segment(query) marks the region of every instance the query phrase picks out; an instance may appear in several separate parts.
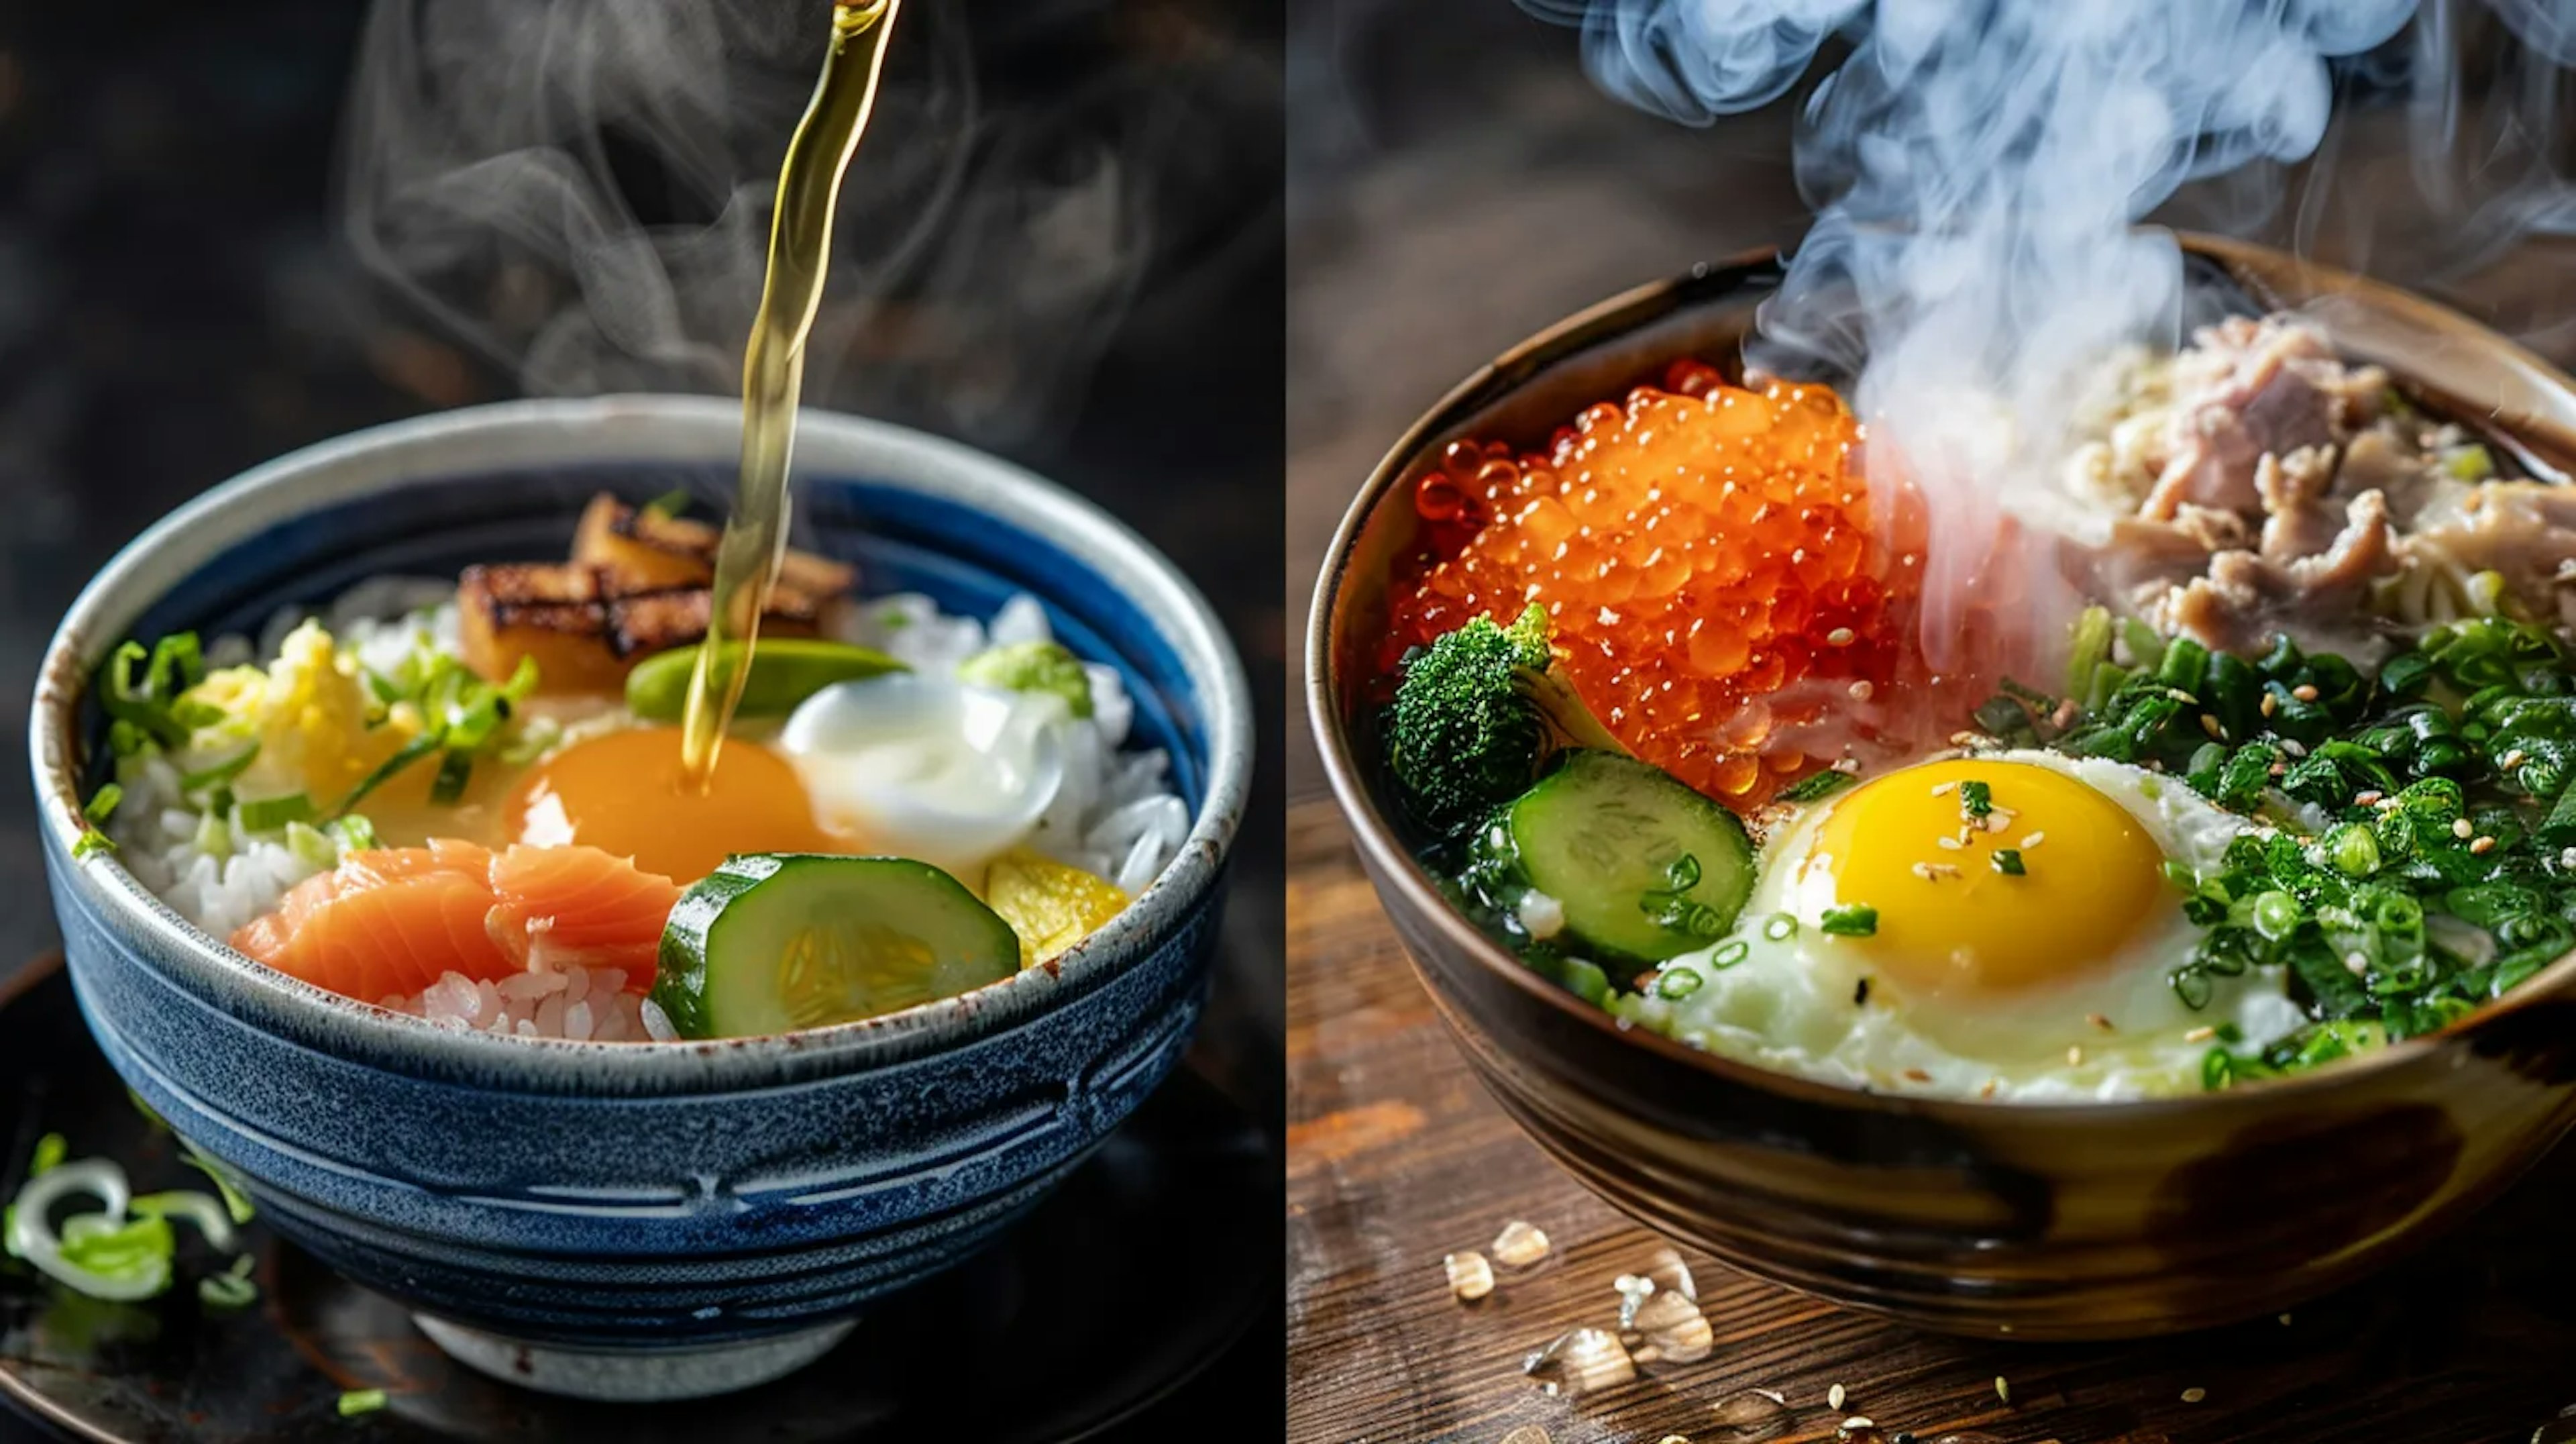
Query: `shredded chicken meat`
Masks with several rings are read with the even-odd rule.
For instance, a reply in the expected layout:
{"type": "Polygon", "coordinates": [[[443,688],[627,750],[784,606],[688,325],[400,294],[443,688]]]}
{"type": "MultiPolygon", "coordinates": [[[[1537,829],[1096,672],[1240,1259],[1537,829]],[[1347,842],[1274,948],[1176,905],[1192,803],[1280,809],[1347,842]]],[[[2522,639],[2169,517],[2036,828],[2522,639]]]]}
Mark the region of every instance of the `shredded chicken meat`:
{"type": "Polygon", "coordinates": [[[2109,520],[2094,537],[2067,545],[2064,561],[2077,584],[2170,635],[2188,635],[2216,649],[2257,651],[2284,633],[2304,647],[2375,661],[2394,632],[2503,603],[2526,614],[2576,621],[2576,490],[2496,477],[2494,458],[2455,427],[2428,419],[2402,400],[2383,369],[2343,362],[2317,327],[2294,317],[2234,318],[2199,332],[2192,347],[2166,360],[2140,360],[2115,379],[2116,402],[2068,464],[2066,489],[2109,520]]]}

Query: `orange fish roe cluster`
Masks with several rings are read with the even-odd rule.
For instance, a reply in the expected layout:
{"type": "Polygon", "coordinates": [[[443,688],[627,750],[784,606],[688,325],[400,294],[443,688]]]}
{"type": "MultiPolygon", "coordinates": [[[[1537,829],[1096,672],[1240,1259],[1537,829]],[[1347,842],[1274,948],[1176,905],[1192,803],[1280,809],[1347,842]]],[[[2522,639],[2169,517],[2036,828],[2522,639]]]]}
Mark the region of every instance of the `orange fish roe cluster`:
{"type": "Polygon", "coordinates": [[[1507,622],[1534,600],[1549,608],[1560,663],[1590,709],[1634,753],[1732,806],[1756,805],[1820,759],[1818,722],[1852,710],[1894,679],[1907,648],[1910,570],[1889,566],[1858,464],[1859,424],[1830,389],[1777,383],[1753,390],[1726,384],[1713,368],[1687,360],[1672,367],[1663,389],[1637,388],[1622,405],[1595,404],[1555,435],[1546,454],[1516,457],[1503,445],[1458,442],[1416,488],[1424,544],[1393,590],[1387,662],[1480,614],[1507,622]]]}

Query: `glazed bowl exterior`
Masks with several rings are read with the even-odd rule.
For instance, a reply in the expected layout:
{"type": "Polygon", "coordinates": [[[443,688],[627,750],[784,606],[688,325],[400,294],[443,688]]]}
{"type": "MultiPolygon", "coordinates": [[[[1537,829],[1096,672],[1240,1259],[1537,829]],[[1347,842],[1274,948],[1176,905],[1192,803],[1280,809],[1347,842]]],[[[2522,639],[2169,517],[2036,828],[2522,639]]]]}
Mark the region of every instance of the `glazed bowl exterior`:
{"type": "MultiPolygon", "coordinates": [[[[1469,1063],[1509,1114],[1566,1170],[1618,1208],[1747,1272],[1841,1303],[1943,1331],[2040,1339],[2129,1338],[2265,1314],[2359,1277],[2489,1200],[2576,1122],[2576,960],[2564,960],[2454,1029],[2302,1077],[2211,1094],[2114,1104],[2034,1105],[1894,1097],[1806,1081],[1630,1030],[1536,975],[1444,903],[1398,829],[1373,737],[1390,572],[1416,540],[1411,488],[1455,438],[1499,439],[1532,449],[1583,407],[1654,379],[1674,357],[1697,356],[1733,371],[1756,307],[1781,281],[1777,259],[1762,252],[1617,297],[1535,336],[1460,385],[1395,445],[1355,501],[1328,557],[1308,624],[1309,711],[1329,776],[1378,895],[1469,1063]]],[[[2548,467],[2576,454],[2576,386],[2535,358],[2453,314],[2397,291],[2240,244],[2185,238],[2189,266],[2262,306],[2299,305],[2326,323],[2348,353],[2380,364],[2466,415],[2494,417],[2548,467]]]]}
{"type": "Polygon", "coordinates": [[[472,560],[562,557],[582,501],[602,488],[639,500],[679,487],[729,497],[740,437],[738,407],[712,398],[637,396],[471,408],[355,434],[292,455],[224,484],[141,535],[85,591],[50,646],[35,701],[30,743],[52,891],[79,1003],[107,1058],[144,1101],[243,1184],[268,1223],[348,1276],[434,1316],[512,1339],[576,1349],[716,1347],[808,1330],[957,1262],[1009,1224],[1099,1144],[1174,1067],[1199,1018],[1252,747],[1248,694],[1237,657],[1201,598],[1135,534],[1054,485],[962,446],[855,418],[808,412],[799,431],[800,531],[808,544],[859,564],[865,591],[922,590],[949,610],[988,614],[1015,590],[1035,594],[1069,645],[1124,672],[1144,741],[1167,748],[1196,823],[1178,860],[1124,915],[1060,962],[950,1000],[854,1024],[780,1036],[651,1046],[520,1040],[449,1031],[332,995],[248,962],[164,907],[112,859],[70,855],[102,728],[87,682],[120,639],[184,629],[254,633],[280,604],[315,604],[375,573],[448,576],[472,560]]]}

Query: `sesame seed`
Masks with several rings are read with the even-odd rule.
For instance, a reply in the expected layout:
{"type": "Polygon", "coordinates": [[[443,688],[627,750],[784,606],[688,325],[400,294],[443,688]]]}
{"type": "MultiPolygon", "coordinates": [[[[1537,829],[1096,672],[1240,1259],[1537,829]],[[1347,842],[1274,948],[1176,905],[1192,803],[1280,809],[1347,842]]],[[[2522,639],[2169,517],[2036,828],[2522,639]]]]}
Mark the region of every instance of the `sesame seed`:
{"type": "Polygon", "coordinates": [[[1843,1420],[1837,1427],[1838,1433],[1854,1435],[1874,1431],[1876,1426],[1873,1420],[1865,1416],[1853,1415],[1843,1420]]]}
{"type": "Polygon", "coordinates": [[[1931,795],[1935,797],[1945,796],[1954,791],[1957,786],[1956,780],[1934,784],[1931,788],[1931,795]]]}
{"type": "Polygon", "coordinates": [[[1848,1395],[1845,1386],[1840,1383],[1833,1383],[1827,1391],[1827,1402],[1830,1409],[1841,1410],[1848,1395]]]}
{"type": "Polygon", "coordinates": [[[1934,880],[1930,864],[1923,862],[1917,862],[1910,869],[1913,875],[1927,882],[1934,880]]]}
{"type": "Polygon", "coordinates": [[[1865,679],[1853,682],[1847,691],[1855,702],[1868,702],[1874,694],[1874,685],[1869,681],[1865,679]]]}
{"type": "Polygon", "coordinates": [[[2114,1031],[2114,1026],[2111,1020],[2103,1014],[2096,1012],[2087,1015],[2087,1021],[2095,1027],[2106,1032],[2114,1031]]]}
{"type": "Polygon", "coordinates": [[[2471,838],[2475,831],[2474,825],[2466,818],[2455,819],[2451,829],[2455,837],[2465,840],[2471,838]]]}
{"type": "Polygon", "coordinates": [[[1860,771],[1862,765],[1858,759],[1846,757],[1831,764],[1829,770],[1848,775],[1857,775],[1860,771]]]}
{"type": "Polygon", "coordinates": [[[2186,703],[2196,703],[2198,700],[2195,694],[2178,688],[2167,688],[2167,696],[2173,700],[2186,703]]]}
{"type": "Polygon", "coordinates": [[[2192,1029],[2184,1035],[2184,1041],[2195,1044],[2208,1041],[2215,1036],[2216,1030],[2214,1026],[2204,1025],[2192,1029]]]}
{"type": "Polygon", "coordinates": [[[2505,768],[2512,768],[2520,765],[2526,758],[2526,753],[2521,749],[2517,748],[2509,751],[2498,759],[2498,766],[2505,768]]]}
{"type": "Polygon", "coordinates": [[[2274,716],[2277,710],[2277,695],[2267,690],[2262,694],[2259,705],[2261,715],[2267,718],[2274,716]]]}
{"type": "Polygon", "coordinates": [[[1852,644],[1856,639],[1856,633],[1849,627],[1836,627],[1827,634],[1826,640],[1829,645],[1836,647],[1844,647],[1852,644]]]}
{"type": "Polygon", "coordinates": [[[1999,1375],[1994,1382],[1995,1391],[2000,1401],[2008,1405],[2011,1401],[2010,1389],[2007,1378],[1999,1375]]]}
{"type": "Polygon", "coordinates": [[[2206,734],[2213,739],[2222,738],[2224,734],[2221,724],[2213,714],[2201,713],[2199,719],[2200,725],[2206,734]]]}
{"type": "Polygon", "coordinates": [[[1936,845],[1946,850],[1955,851],[1962,850],[1966,844],[1955,838],[1948,836],[1943,836],[1935,839],[1936,845]]]}
{"type": "Polygon", "coordinates": [[[2199,1387],[2191,1387],[2183,1390],[2180,1396],[2182,1402],[2189,1404],[2196,1404],[2202,1402],[2206,1397],[2206,1390],[2199,1387]]]}
{"type": "Polygon", "coordinates": [[[2355,805],[2368,806],[2374,806],[2383,800],[2384,794],[2377,790],[2366,790],[2356,794],[2354,799],[2355,805]]]}
{"type": "Polygon", "coordinates": [[[1906,1078],[1917,1083],[1928,1083],[1932,1081],[1932,1076],[1926,1071],[1919,1067],[1910,1067],[1903,1071],[1906,1078]]]}
{"type": "Polygon", "coordinates": [[[2293,688],[2291,695],[2301,702],[2313,702],[2317,700],[2319,695],[2318,689],[2311,684],[2302,684],[2293,688]]]}
{"type": "Polygon", "coordinates": [[[2356,976],[2366,975],[2368,969],[2368,960],[2365,954],[2354,950],[2344,956],[2343,963],[2348,972],[2356,976]]]}
{"type": "Polygon", "coordinates": [[[2034,831],[2021,838],[2019,846],[2023,849],[2027,850],[2038,846],[2045,841],[2046,835],[2044,831],[2034,831]]]}
{"type": "Polygon", "coordinates": [[[2497,845],[2497,841],[2494,837],[2482,835],[2472,840],[2468,850],[2474,855],[2482,855],[2493,850],[2497,845]]]}
{"type": "Polygon", "coordinates": [[[2069,1045],[2066,1056],[2069,1066],[2081,1066],[2084,1060],[2084,1051],[2080,1045],[2069,1045]]]}

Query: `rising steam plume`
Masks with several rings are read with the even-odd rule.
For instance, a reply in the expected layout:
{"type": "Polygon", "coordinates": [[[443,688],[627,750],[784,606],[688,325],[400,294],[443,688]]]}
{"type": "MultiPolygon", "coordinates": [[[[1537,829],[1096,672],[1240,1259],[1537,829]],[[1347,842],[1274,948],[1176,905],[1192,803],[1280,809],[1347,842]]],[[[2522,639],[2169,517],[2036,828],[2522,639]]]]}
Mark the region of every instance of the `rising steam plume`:
{"type": "MultiPolygon", "coordinates": [[[[542,395],[649,389],[731,392],[758,295],[778,158],[817,76],[829,24],[826,0],[377,0],[366,30],[343,137],[345,230],[364,261],[442,325],[542,395]]],[[[1179,19],[1156,44],[1125,52],[1065,46],[1086,68],[1040,104],[995,98],[978,85],[978,60],[1009,28],[1076,23],[1107,7],[1096,0],[1004,11],[970,41],[972,3],[909,4],[891,50],[874,122],[844,187],[830,290],[810,341],[806,401],[892,416],[1006,447],[1060,424],[1132,300],[1157,246],[1191,225],[1190,198],[1228,128],[1209,114],[1261,89],[1241,72],[1248,60],[1179,19]]]]}
{"type": "MultiPolygon", "coordinates": [[[[2228,212],[2244,229],[2279,220],[2293,167],[2308,161],[2333,130],[2338,81],[2374,85],[2402,96],[2423,226],[2406,244],[2417,266],[2473,267],[2531,229],[2576,229],[2575,146],[2560,65],[2576,60],[2576,2],[2497,0],[2492,16],[2513,38],[2469,90],[2462,27],[2490,22],[2482,6],[2437,0],[2418,18],[2416,0],[1884,0],[1526,0],[1536,14],[1581,25],[1587,68],[1612,95],[1679,122],[1700,126],[1787,95],[1825,51],[1836,57],[1805,100],[1793,150],[1798,184],[1818,215],[1747,353],[1774,372],[1858,377],[1852,399],[1871,427],[1871,457],[1920,486],[1930,505],[1922,643],[1935,666],[1996,665],[2034,675],[2074,603],[2019,522],[2046,505],[2086,364],[2120,344],[2175,345],[2191,317],[2179,251],[2167,233],[2132,228],[2195,180],[2235,186],[2228,212]],[[1999,576],[2029,589],[2005,609],[1992,608],[1999,576]]],[[[2385,217],[2332,220],[2305,204],[2291,211],[2297,240],[2312,247],[2326,229],[2365,251],[2385,217]]],[[[2332,181],[2311,169],[2297,184],[2311,201],[2332,181]]]]}

